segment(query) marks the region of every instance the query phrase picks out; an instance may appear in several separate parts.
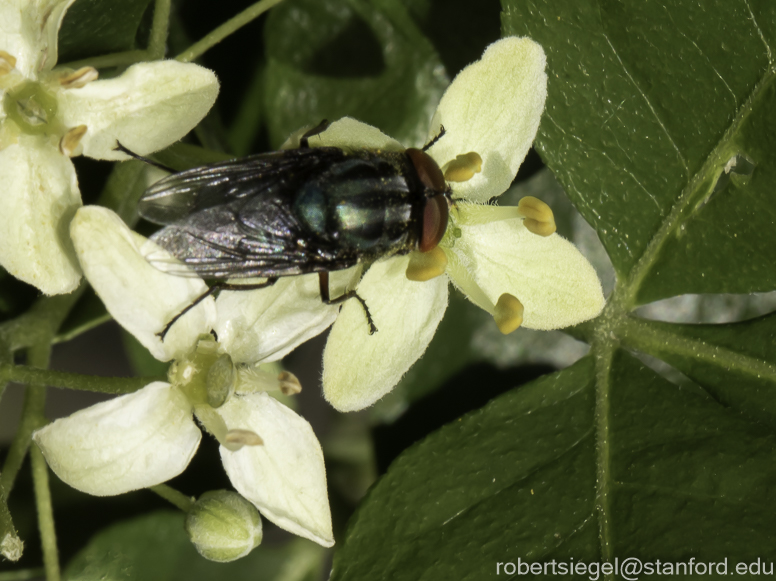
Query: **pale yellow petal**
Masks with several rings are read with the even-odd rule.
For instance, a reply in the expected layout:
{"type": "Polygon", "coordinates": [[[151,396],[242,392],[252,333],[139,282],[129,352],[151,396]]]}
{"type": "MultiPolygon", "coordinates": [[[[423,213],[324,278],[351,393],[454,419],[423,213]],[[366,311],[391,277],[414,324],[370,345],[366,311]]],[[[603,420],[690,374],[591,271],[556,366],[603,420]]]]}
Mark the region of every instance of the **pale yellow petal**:
{"type": "Polygon", "coordinates": [[[357,300],[351,299],[346,302],[330,333],[324,353],[323,387],[326,399],[339,411],[355,411],[371,405],[392,389],[417,359],[422,356],[446,310],[448,295],[448,277],[441,276],[425,282],[408,281],[406,274],[409,258],[405,256],[378,262],[371,266],[358,287],[358,293],[365,300],[377,329],[376,333],[370,335],[364,310],[357,300]]]}
{"type": "Polygon", "coordinates": [[[34,441],[41,449],[49,465],[59,478],[71,486],[86,493],[99,496],[109,496],[160,484],[180,474],[189,463],[199,444],[201,433],[194,423],[189,402],[180,390],[162,382],[155,382],[134,393],[115,398],[89,407],[66,418],[60,419],[34,433],[34,441]]]}
{"type": "Polygon", "coordinates": [[[146,155],[161,149],[179,140],[198,124],[214,104],[219,88],[217,79],[212,71],[194,64],[169,60],[136,64],[114,79],[94,81],[81,88],[61,90],[59,101],[63,121],[68,128],[86,124],[88,130],[81,141],[84,155],[98,159],[117,160],[128,159],[127,155],[114,150],[118,141],[135,154],[146,155]]]}
{"type": "Polygon", "coordinates": [[[428,152],[442,167],[462,153],[477,152],[483,160],[482,170],[467,181],[453,184],[453,197],[485,201],[504,192],[510,185],[532,143],[538,128],[546,96],[545,56],[541,47],[531,39],[508,37],[490,45],[481,59],[461,71],[444,94],[430,127],[429,140],[437,135],[442,125],[447,132],[428,152]]]}
{"type": "Polygon", "coordinates": [[[75,171],[71,161],[42,138],[27,138],[0,151],[0,172],[3,182],[3,207],[0,213],[0,264],[12,275],[38,288],[47,295],[69,293],[77,287],[81,277],[81,272],[69,234],[69,223],[82,203],[75,171]]]}

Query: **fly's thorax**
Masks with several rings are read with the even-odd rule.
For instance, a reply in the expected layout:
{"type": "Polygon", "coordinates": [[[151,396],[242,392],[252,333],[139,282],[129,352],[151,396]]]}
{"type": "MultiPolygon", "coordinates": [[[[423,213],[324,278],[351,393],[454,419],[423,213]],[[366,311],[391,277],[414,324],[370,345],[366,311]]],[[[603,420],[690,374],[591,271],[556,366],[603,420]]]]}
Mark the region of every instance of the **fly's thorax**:
{"type": "Polygon", "coordinates": [[[350,253],[362,260],[369,260],[390,254],[406,252],[416,247],[419,233],[418,221],[425,201],[424,192],[417,187],[417,181],[412,174],[412,166],[404,153],[353,152],[340,162],[334,163],[324,172],[302,185],[295,200],[295,212],[307,227],[313,236],[339,249],[344,253],[350,253]]]}

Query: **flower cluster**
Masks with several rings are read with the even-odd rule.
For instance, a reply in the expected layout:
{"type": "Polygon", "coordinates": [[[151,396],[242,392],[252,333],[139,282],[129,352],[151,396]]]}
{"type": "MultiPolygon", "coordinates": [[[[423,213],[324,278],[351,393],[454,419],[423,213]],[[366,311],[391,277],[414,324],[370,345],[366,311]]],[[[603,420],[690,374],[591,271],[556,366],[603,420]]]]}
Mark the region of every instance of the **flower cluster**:
{"type": "MultiPolygon", "coordinates": [[[[263,392],[284,382],[258,375],[254,363],[279,359],[295,347],[333,324],[324,355],[323,394],[339,411],[363,409],[387,393],[426,349],[447,307],[449,281],[493,317],[504,334],[522,325],[534,329],[557,329],[597,316],[605,303],[595,270],[570,243],[556,235],[552,211],[537,199],[525,198],[515,209],[486,204],[509,187],[536,134],[546,95],[545,57],[542,48],[527,38],[506,38],[488,47],[482,58],[459,74],[444,95],[429,129],[429,140],[446,130],[429,150],[452,189],[454,201],[446,234],[434,251],[393,257],[332,274],[334,286],[356,289],[365,300],[379,331],[370,335],[361,304],[350,300],[341,307],[321,303],[316,275],[283,278],[270,288],[246,292],[222,292],[216,300],[208,296],[175,322],[163,340],[157,335],[169,321],[208,289],[200,278],[172,275],[153,268],[148,261],[175,262],[163,249],[127,228],[117,216],[101,208],[80,208],[69,231],[83,272],[114,318],[162,361],[174,360],[169,383],[154,382],[136,393],[86,409],[37,431],[34,437],[55,472],[72,486],[94,494],[114,494],[163,482],[184,470],[202,437],[193,417],[218,439],[224,466],[236,490],[279,526],[329,547],[333,542],[321,449],[307,422],[263,392]],[[207,335],[213,329],[218,341],[207,335]]],[[[346,117],[310,139],[310,145],[402,152],[404,147],[375,128],[346,117]]]]}
{"type": "Polygon", "coordinates": [[[95,405],[52,423],[35,433],[34,438],[56,475],[73,487],[94,495],[114,495],[159,484],[183,472],[202,439],[194,417],[219,441],[222,464],[236,490],[277,526],[330,547],[333,541],[322,450],[308,422],[266,393],[275,389],[292,393],[300,389],[292,376],[271,377],[251,365],[237,365],[209,333],[221,317],[218,302],[210,297],[200,303],[173,327],[163,343],[156,334],[168,321],[208,288],[199,278],[168,275],[155,269],[145,260],[150,253],[163,254],[164,250],[129,229],[115,214],[103,208],[91,206],[80,209],[72,222],[71,235],[85,275],[114,318],[162,361],[174,360],[167,382],[153,382],[136,392],[95,405]]]}
{"type": "Polygon", "coordinates": [[[77,179],[70,157],[81,154],[97,159],[114,160],[129,159],[126,155],[114,150],[118,141],[138,154],[148,154],[175,142],[191,130],[214,104],[218,91],[218,81],[212,72],[200,66],[172,61],[137,63],[115,79],[99,80],[95,68],[56,69],[58,31],[67,10],[74,0],[33,1],[29,0],[0,0],[0,159],[0,173],[4,180],[3,210],[0,214],[0,265],[16,277],[37,287],[46,294],[68,293],[78,285],[81,273],[69,236],[68,225],[81,203],[77,179]]]}

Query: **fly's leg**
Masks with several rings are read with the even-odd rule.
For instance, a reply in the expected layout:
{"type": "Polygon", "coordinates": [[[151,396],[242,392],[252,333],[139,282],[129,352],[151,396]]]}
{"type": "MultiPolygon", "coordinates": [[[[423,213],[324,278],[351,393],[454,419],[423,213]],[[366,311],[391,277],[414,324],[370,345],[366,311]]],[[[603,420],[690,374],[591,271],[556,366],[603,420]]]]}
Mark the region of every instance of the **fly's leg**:
{"type": "Polygon", "coordinates": [[[426,144],[422,147],[421,151],[425,152],[444,136],[446,132],[444,126],[440,125],[439,133],[426,144]]]}
{"type": "Polygon", "coordinates": [[[265,282],[252,284],[244,284],[216,283],[206,291],[199,296],[191,303],[166,324],[162,331],[155,334],[163,341],[173,324],[179,320],[184,315],[208,297],[219,291],[239,291],[256,290],[268,287],[274,285],[277,281],[279,277],[270,277],[265,282]]]}
{"type": "Polygon", "coordinates": [[[300,139],[299,149],[307,149],[310,147],[308,141],[310,137],[317,135],[325,131],[331,124],[325,119],[316,126],[312,128],[303,134],[300,139]]]}
{"type": "Polygon", "coordinates": [[[117,140],[117,145],[114,149],[114,151],[119,151],[137,160],[156,167],[161,169],[170,173],[178,173],[178,171],[169,167],[154,161],[149,158],[138,155],[133,152],[125,147],[117,140]]]}
{"type": "Polygon", "coordinates": [[[360,303],[364,310],[369,328],[369,335],[374,334],[377,330],[372,318],[370,312],[364,299],[358,295],[355,290],[349,291],[334,299],[330,299],[329,284],[329,277],[328,272],[319,272],[319,287],[322,302],[328,305],[333,305],[342,303],[347,300],[353,298],[357,299],[360,303]]]}

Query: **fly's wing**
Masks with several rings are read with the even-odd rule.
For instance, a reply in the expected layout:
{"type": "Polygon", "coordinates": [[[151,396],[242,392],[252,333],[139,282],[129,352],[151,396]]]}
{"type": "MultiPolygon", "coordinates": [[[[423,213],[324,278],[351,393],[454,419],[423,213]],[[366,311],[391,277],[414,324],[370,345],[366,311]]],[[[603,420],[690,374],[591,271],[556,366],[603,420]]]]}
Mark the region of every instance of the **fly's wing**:
{"type": "Polygon", "coordinates": [[[168,182],[163,188],[150,188],[145,198],[152,204],[169,197],[176,201],[167,209],[150,211],[155,216],[170,221],[168,225],[150,238],[174,256],[179,262],[152,255],[146,257],[156,267],[167,272],[184,275],[191,272],[180,267],[181,262],[202,278],[221,279],[251,277],[286,276],[326,270],[336,270],[353,266],[358,257],[346,255],[331,242],[315,237],[296,215],[293,203],[301,185],[345,156],[340,150],[335,148],[316,148],[271,154],[210,166],[176,174],[157,183],[168,182]]]}
{"type": "Polygon", "coordinates": [[[138,203],[138,210],[141,216],[155,224],[170,225],[185,219],[196,212],[262,194],[272,190],[292,191],[311,174],[315,174],[345,157],[340,148],[322,147],[320,148],[298,149],[261,154],[194,168],[165,177],[148,188],[138,203]]]}

